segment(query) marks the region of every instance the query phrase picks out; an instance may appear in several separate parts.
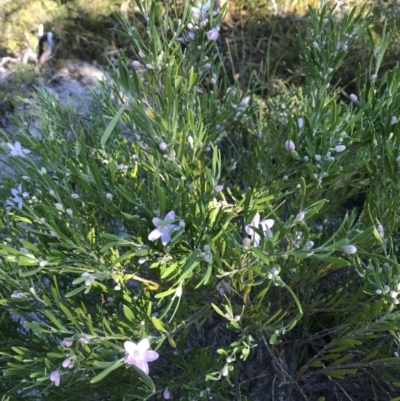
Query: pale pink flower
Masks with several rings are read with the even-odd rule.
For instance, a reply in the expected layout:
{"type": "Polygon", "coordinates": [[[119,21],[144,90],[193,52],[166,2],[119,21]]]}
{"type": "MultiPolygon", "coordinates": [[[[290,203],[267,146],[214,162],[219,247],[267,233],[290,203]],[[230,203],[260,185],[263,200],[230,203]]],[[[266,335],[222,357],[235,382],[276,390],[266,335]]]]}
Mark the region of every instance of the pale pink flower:
{"type": "Polygon", "coordinates": [[[66,368],[71,368],[73,366],[73,362],[72,357],[68,357],[70,358],[65,359],[62,364],[63,367],[66,368]]]}
{"type": "Polygon", "coordinates": [[[19,156],[24,158],[26,157],[25,154],[29,154],[31,150],[25,149],[21,146],[20,142],[16,141],[14,145],[7,143],[7,147],[8,146],[10,150],[10,154],[13,156],[19,156]]]}
{"type": "Polygon", "coordinates": [[[140,369],[147,375],[149,374],[148,362],[156,360],[160,356],[157,352],[150,350],[149,351],[150,345],[149,341],[146,337],[137,344],[133,342],[129,341],[124,341],[124,347],[127,354],[126,361],[128,364],[133,365],[140,369]]]}
{"type": "Polygon", "coordinates": [[[162,244],[165,245],[171,240],[171,234],[175,231],[179,231],[182,227],[181,225],[171,224],[165,224],[166,222],[175,220],[175,211],[170,211],[165,217],[163,221],[159,218],[155,217],[152,221],[156,229],[151,232],[148,237],[149,241],[154,241],[161,237],[162,244]]]}
{"type": "Polygon", "coordinates": [[[254,227],[259,228],[260,225],[265,235],[265,231],[266,232],[272,228],[274,224],[274,220],[270,219],[264,220],[260,222],[260,214],[257,212],[252,221],[249,225],[246,225],[245,230],[248,235],[251,235],[254,242],[254,246],[257,247],[260,245],[260,235],[252,228],[254,227]]]}
{"type": "Polygon", "coordinates": [[[50,381],[54,382],[55,387],[56,386],[59,386],[60,382],[60,372],[56,370],[51,373],[49,377],[50,381]]]}
{"type": "Polygon", "coordinates": [[[82,337],[79,339],[79,343],[80,342],[84,344],[88,344],[90,342],[90,338],[86,337],[82,337]]]}

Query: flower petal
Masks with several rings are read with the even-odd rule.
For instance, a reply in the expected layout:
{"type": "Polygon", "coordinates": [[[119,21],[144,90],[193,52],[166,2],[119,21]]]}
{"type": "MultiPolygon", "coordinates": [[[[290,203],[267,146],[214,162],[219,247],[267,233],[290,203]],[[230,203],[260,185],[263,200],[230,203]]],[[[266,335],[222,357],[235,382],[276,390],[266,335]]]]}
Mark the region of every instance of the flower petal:
{"type": "Polygon", "coordinates": [[[144,359],[140,359],[136,361],[135,366],[136,366],[140,369],[147,375],[149,374],[149,368],[147,363],[144,359]]]}
{"type": "Polygon", "coordinates": [[[156,225],[156,228],[161,221],[162,223],[162,220],[160,218],[156,217],[152,219],[152,221],[155,227],[156,225]]]}
{"type": "Polygon", "coordinates": [[[161,237],[164,233],[160,230],[158,229],[153,230],[149,235],[148,238],[150,241],[154,241],[161,237]]]}
{"type": "Polygon", "coordinates": [[[250,226],[252,225],[246,225],[245,228],[245,230],[248,235],[252,235],[254,231],[252,227],[250,226]]]}
{"type": "Polygon", "coordinates": [[[137,348],[142,352],[144,352],[150,348],[150,343],[148,339],[146,338],[144,338],[138,343],[137,348]]]}
{"type": "Polygon", "coordinates": [[[163,233],[161,237],[162,243],[165,246],[171,239],[169,232],[165,232],[167,233],[163,233]]]}
{"type": "Polygon", "coordinates": [[[262,227],[264,231],[268,228],[268,229],[272,228],[274,224],[274,220],[272,219],[268,219],[266,220],[265,220],[259,223],[262,227]]]}
{"type": "Polygon", "coordinates": [[[260,221],[260,214],[257,212],[252,221],[251,225],[257,227],[258,227],[258,225],[260,221]]]}
{"type": "Polygon", "coordinates": [[[260,235],[256,233],[254,235],[254,247],[259,247],[260,243],[260,235]]]}
{"type": "Polygon", "coordinates": [[[137,360],[134,354],[129,354],[126,360],[128,364],[132,365],[136,365],[137,364],[137,360]]]}
{"type": "Polygon", "coordinates": [[[167,213],[164,219],[164,223],[165,221],[174,220],[175,218],[175,212],[173,211],[169,211],[171,212],[167,213]]]}
{"type": "Polygon", "coordinates": [[[150,350],[148,350],[144,352],[144,359],[148,362],[154,361],[154,360],[158,359],[159,355],[157,352],[150,350]]]}
{"type": "Polygon", "coordinates": [[[136,343],[129,341],[125,341],[124,344],[125,351],[131,354],[138,349],[138,345],[136,343]]]}

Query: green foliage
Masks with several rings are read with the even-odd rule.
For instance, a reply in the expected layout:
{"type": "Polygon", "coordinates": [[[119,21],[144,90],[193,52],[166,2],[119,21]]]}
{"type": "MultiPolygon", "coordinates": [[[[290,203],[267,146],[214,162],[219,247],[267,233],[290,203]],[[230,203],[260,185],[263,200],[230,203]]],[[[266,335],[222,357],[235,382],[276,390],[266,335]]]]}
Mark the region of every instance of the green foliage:
{"type": "Polygon", "coordinates": [[[17,137],[22,150],[4,134],[3,159],[14,172],[1,183],[0,304],[0,365],[4,376],[0,383],[4,396],[45,399],[158,400],[166,388],[179,401],[198,399],[271,399],[283,390],[294,399],[322,399],[345,392],[352,399],[388,399],[398,394],[400,267],[398,261],[399,196],[397,181],[400,151],[397,118],[400,114],[400,68],[379,73],[392,35],[384,24],[379,52],[374,51],[367,71],[358,70],[354,94],[339,86],[334,78],[348,56],[348,43],[367,36],[371,22],[365,9],[353,10],[340,21],[326,4],[318,10],[310,8],[309,30],[298,43],[306,74],[304,86],[273,99],[253,94],[237,85],[230,87],[216,43],[207,39],[207,32],[221,24],[223,13],[204,12],[202,25],[187,4],[177,9],[137,1],[144,25],[133,27],[115,14],[121,33],[131,44],[132,60],[122,52],[86,115],[70,106],[63,107],[49,93],[39,92],[31,112],[42,125],[34,130],[27,119],[19,121],[17,137]],[[128,364],[126,341],[138,342],[146,338],[161,357],[151,363],[148,377],[138,366],[128,364]],[[357,379],[365,388],[351,387],[357,379]],[[52,375],[59,371],[60,386],[52,375]]]}
{"type": "Polygon", "coordinates": [[[16,106],[16,100],[19,96],[24,97],[28,96],[39,75],[39,68],[35,65],[18,63],[10,66],[10,76],[6,79],[0,82],[0,109],[2,112],[7,111],[16,106]]]}

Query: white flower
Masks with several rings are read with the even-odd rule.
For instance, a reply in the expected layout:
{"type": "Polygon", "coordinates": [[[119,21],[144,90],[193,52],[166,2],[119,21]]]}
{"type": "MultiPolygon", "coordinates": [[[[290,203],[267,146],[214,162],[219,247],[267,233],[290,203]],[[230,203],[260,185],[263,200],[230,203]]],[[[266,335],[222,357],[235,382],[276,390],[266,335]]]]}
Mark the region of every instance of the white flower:
{"type": "Polygon", "coordinates": [[[72,216],[73,212],[72,210],[68,208],[67,210],[66,208],[66,211],[67,215],[72,216]]]}
{"type": "Polygon", "coordinates": [[[142,66],[140,62],[136,60],[135,59],[132,63],[132,66],[136,69],[138,69],[142,66]]]}
{"type": "Polygon", "coordinates": [[[395,116],[394,115],[391,119],[391,125],[397,124],[396,123],[397,121],[397,117],[395,116]]]}
{"type": "Polygon", "coordinates": [[[71,196],[71,198],[75,200],[79,198],[79,195],[75,193],[72,193],[71,196]]]}
{"type": "Polygon", "coordinates": [[[303,118],[299,118],[298,121],[298,125],[300,129],[303,128],[304,124],[304,122],[303,118]]]}
{"type": "Polygon", "coordinates": [[[211,41],[216,41],[218,38],[219,34],[219,30],[217,28],[213,28],[207,32],[207,39],[211,41]]]}
{"type": "Polygon", "coordinates": [[[222,376],[227,376],[229,372],[228,367],[225,365],[223,369],[221,371],[222,376]]]}
{"type": "Polygon", "coordinates": [[[166,399],[170,399],[171,394],[170,393],[167,388],[163,393],[163,398],[166,399]]]}
{"type": "Polygon", "coordinates": [[[347,245],[342,248],[343,252],[350,255],[350,254],[354,254],[358,251],[357,250],[356,246],[352,245],[347,245]]]}
{"type": "Polygon", "coordinates": [[[56,203],[55,205],[56,209],[62,211],[63,209],[63,205],[60,203],[56,203]]]}
{"type": "Polygon", "coordinates": [[[224,186],[222,185],[219,185],[215,186],[214,190],[217,192],[221,192],[223,190],[224,186]]]}
{"type": "Polygon", "coordinates": [[[60,382],[60,375],[59,371],[56,370],[51,373],[49,377],[50,381],[54,382],[55,387],[56,386],[59,386],[60,382]]]}
{"type": "Polygon", "coordinates": [[[303,221],[305,217],[305,213],[304,212],[300,212],[299,215],[298,213],[295,219],[295,221],[303,221]]]}
{"type": "Polygon", "coordinates": [[[148,237],[149,241],[154,241],[160,238],[164,247],[171,239],[171,234],[175,231],[179,231],[182,227],[180,223],[179,225],[173,224],[165,224],[166,222],[171,221],[175,219],[175,211],[170,211],[165,217],[163,221],[159,218],[155,217],[152,221],[156,229],[151,232],[148,237]]]}
{"type": "Polygon", "coordinates": [[[254,243],[254,246],[257,247],[260,245],[260,236],[252,227],[258,228],[260,224],[261,226],[265,236],[266,231],[272,228],[274,224],[274,220],[270,219],[264,220],[260,222],[260,214],[257,212],[252,221],[249,225],[246,225],[245,230],[247,234],[252,236],[252,239],[254,243]]]}
{"type": "Polygon", "coordinates": [[[321,161],[321,155],[317,154],[314,156],[314,157],[316,161],[321,161]]]}
{"type": "Polygon", "coordinates": [[[356,102],[358,99],[358,97],[354,94],[350,94],[350,95],[349,97],[352,102],[356,102]]]}
{"type": "Polygon", "coordinates": [[[293,141],[291,140],[287,140],[284,145],[287,151],[294,151],[295,149],[295,145],[293,141]]]}
{"type": "Polygon", "coordinates": [[[148,361],[149,362],[156,360],[159,356],[157,352],[150,350],[149,351],[150,345],[149,341],[146,337],[137,344],[133,342],[129,341],[125,341],[124,344],[125,351],[127,352],[126,362],[131,365],[134,365],[143,371],[147,376],[149,373],[148,361]]]}
{"type": "Polygon", "coordinates": [[[30,150],[22,148],[21,144],[17,141],[14,145],[7,143],[7,147],[8,146],[10,150],[10,154],[13,156],[19,156],[24,158],[26,157],[25,154],[29,154],[30,152],[30,150]]]}
{"type": "Polygon", "coordinates": [[[24,295],[20,292],[16,290],[15,289],[11,295],[11,298],[22,298],[24,295]]]}
{"type": "Polygon", "coordinates": [[[106,197],[108,200],[112,200],[113,199],[113,195],[110,193],[108,193],[107,192],[106,197]]]}
{"type": "Polygon", "coordinates": [[[81,337],[80,339],[79,337],[79,342],[84,344],[88,344],[90,342],[90,338],[86,337],[81,337]]]}

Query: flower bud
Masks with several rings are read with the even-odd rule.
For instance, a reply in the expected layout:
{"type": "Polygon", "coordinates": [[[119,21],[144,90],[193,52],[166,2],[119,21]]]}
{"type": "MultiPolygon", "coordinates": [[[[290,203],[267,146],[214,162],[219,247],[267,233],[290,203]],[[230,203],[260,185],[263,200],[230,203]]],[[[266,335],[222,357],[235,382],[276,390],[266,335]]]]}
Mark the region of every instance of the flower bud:
{"type": "Polygon", "coordinates": [[[213,28],[207,32],[207,39],[210,41],[216,41],[218,39],[219,33],[218,29],[217,28],[213,28]]]}
{"type": "Polygon", "coordinates": [[[338,145],[335,147],[335,151],[339,153],[344,151],[346,148],[346,146],[342,145],[338,145]]]}
{"type": "Polygon", "coordinates": [[[293,141],[291,140],[287,140],[284,145],[287,151],[294,151],[295,149],[295,145],[293,141]]]}
{"type": "Polygon", "coordinates": [[[342,248],[343,252],[350,255],[350,254],[354,254],[358,251],[357,250],[356,246],[352,245],[347,245],[342,248]]]}
{"type": "Polygon", "coordinates": [[[245,238],[242,243],[243,247],[246,248],[250,246],[251,244],[251,240],[249,238],[245,238]]]}

